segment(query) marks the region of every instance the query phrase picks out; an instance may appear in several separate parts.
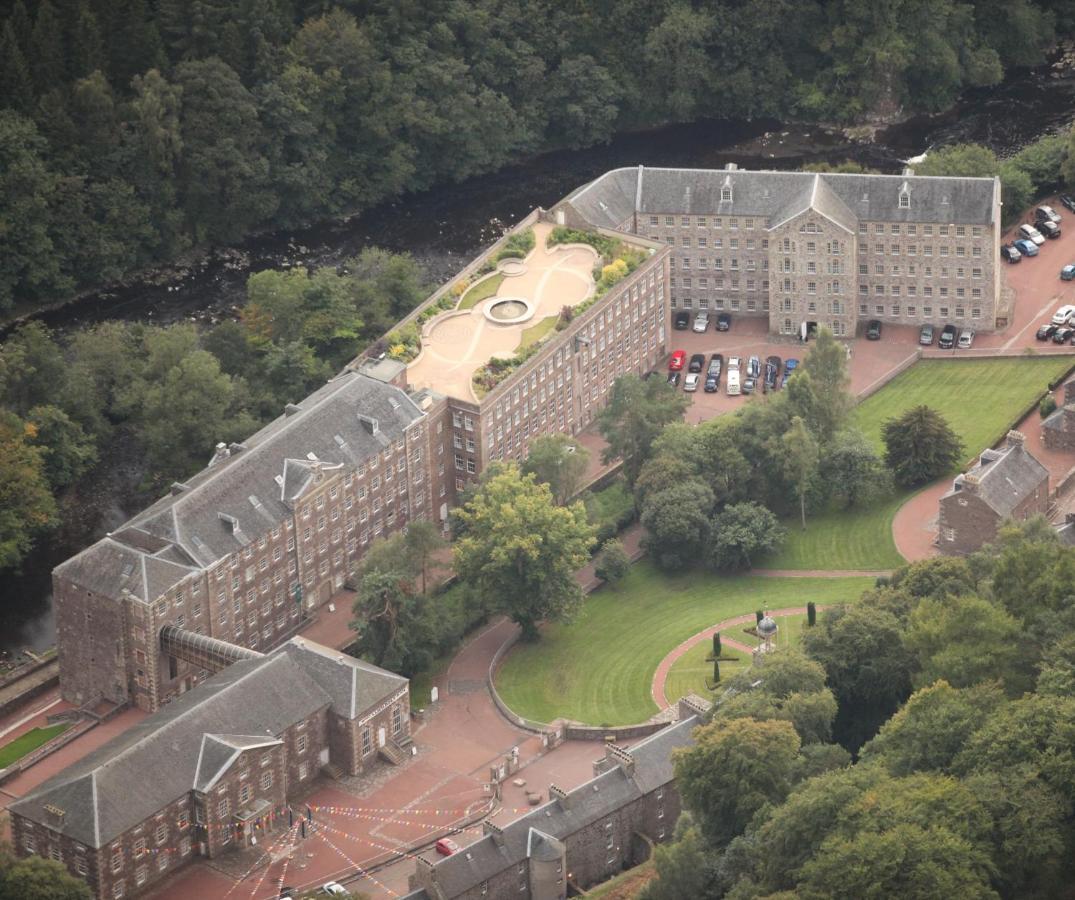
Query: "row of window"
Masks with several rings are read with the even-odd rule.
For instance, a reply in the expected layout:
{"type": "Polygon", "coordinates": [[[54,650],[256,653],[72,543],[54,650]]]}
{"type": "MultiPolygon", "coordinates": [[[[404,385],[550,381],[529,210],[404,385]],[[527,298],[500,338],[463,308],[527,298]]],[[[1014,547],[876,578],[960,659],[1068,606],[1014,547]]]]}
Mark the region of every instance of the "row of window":
{"type": "MultiPolygon", "coordinates": [[[[912,223],[871,223],[858,222],[858,234],[883,234],[887,232],[893,235],[905,234],[913,236],[920,233],[925,236],[948,236],[965,237],[968,233],[975,238],[983,236],[983,227],[976,225],[970,226],[964,225],[912,223]]],[[[740,217],[671,215],[650,215],[648,225],[685,228],[705,228],[722,229],[726,225],[730,230],[740,229],[740,217]]],[[[770,219],[759,217],[742,217],[742,227],[746,230],[753,230],[756,226],[769,227],[770,219]]],[[[820,228],[814,223],[807,223],[799,231],[807,233],[820,233],[820,228]]],[[[725,186],[722,190],[722,203],[732,200],[731,189],[725,186]]],[[[900,199],[900,208],[909,208],[909,195],[903,194],[900,199]]]]}
{"type": "MultiPolygon", "coordinates": [[[[914,305],[903,307],[897,303],[890,306],[877,305],[873,306],[873,315],[880,317],[888,315],[894,317],[908,316],[916,318],[919,314],[918,307],[914,305]]],[[[965,306],[956,305],[955,307],[941,306],[936,308],[937,316],[941,320],[951,318],[950,313],[954,308],[954,318],[962,319],[967,317],[967,310],[965,306]]],[[[920,313],[923,318],[930,319],[934,317],[934,306],[923,306],[920,313]]],[[[982,312],[981,307],[970,307],[970,319],[981,319],[982,312]]],[[[865,304],[859,304],[859,316],[865,316],[869,314],[869,306],[865,304]]]]}

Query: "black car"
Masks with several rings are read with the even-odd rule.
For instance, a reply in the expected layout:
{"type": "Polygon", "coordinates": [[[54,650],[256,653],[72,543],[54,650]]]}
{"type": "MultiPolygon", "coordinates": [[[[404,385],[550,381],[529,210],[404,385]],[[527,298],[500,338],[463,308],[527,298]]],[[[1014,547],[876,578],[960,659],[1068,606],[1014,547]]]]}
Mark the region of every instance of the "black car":
{"type": "Polygon", "coordinates": [[[1071,328],[1064,326],[1057,329],[1057,330],[1052,337],[1052,341],[1057,344],[1062,344],[1066,343],[1075,331],[1071,328]]]}
{"type": "Polygon", "coordinates": [[[731,324],[731,317],[730,313],[722,312],[717,317],[715,328],[718,331],[729,331],[731,324]]]}
{"type": "Polygon", "coordinates": [[[781,363],[780,357],[776,356],[771,356],[766,359],[763,384],[766,391],[775,388],[778,379],[780,375],[781,363]]]}
{"type": "Polygon", "coordinates": [[[1038,229],[1044,234],[1046,238],[1057,239],[1061,236],[1061,229],[1059,225],[1051,221],[1040,221],[1037,225],[1038,229]]]}
{"type": "Polygon", "coordinates": [[[869,340],[878,340],[881,338],[882,324],[880,320],[871,320],[868,324],[866,334],[866,338],[869,340]]]}
{"type": "Polygon", "coordinates": [[[1021,262],[1022,254],[1019,250],[1010,244],[1006,244],[1000,248],[1001,258],[1010,263],[1017,263],[1021,262]]]}
{"type": "Polygon", "coordinates": [[[1058,325],[1048,323],[1040,326],[1036,333],[1036,339],[1040,341],[1045,341],[1051,339],[1058,329],[1058,325]]]}
{"type": "Polygon", "coordinates": [[[1075,212],[1075,198],[1066,194],[1059,195],[1059,200],[1062,205],[1071,211],[1075,212]]]}
{"type": "Polygon", "coordinates": [[[955,343],[957,330],[954,326],[949,324],[945,326],[941,333],[938,344],[940,349],[952,349],[955,343]]]}
{"type": "Polygon", "coordinates": [[[711,355],[707,371],[708,374],[715,375],[719,378],[723,367],[723,355],[719,353],[715,353],[711,355]]]}
{"type": "Polygon", "coordinates": [[[756,388],[757,380],[753,377],[748,377],[741,383],[741,390],[742,394],[752,394],[756,388]]]}
{"type": "Polygon", "coordinates": [[[674,328],[677,330],[687,330],[690,326],[690,315],[689,311],[683,310],[675,313],[674,320],[674,328]]]}
{"type": "Polygon", "coordinates": [[[679,370],[670,372],[667,377],[667,383],[674,387],[678,387],[681,379],[681,373],[679,370]]]}
{"type": "Polygon", "coordinates": [[[688,367],[688,373],[700,373],[706,365],[705,354],[698,353],[691,356],[688,367]]]}
{"type": "Polygon", "coordinates": [[[704,385],[704,391],[708,393],[716,393],[719,389],[719,377],[711,374],[706,377],[704,385]]]}

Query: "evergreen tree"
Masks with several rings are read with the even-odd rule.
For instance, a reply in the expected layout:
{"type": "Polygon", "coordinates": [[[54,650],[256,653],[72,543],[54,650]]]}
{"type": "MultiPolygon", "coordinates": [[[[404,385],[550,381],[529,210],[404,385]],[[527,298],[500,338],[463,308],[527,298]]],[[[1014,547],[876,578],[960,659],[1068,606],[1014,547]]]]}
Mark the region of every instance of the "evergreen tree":
{"type": "Polygon", "coordinates": [[[65,51],[63,41],[63,25],[57,12],[49,0],[44,0],[38,8],[32,34],[30,62],[34,86],[37,93],[42,94],[54,87],[63,83],[67,71],[65,51]]]}
{"type": "Polygon", "coordinates": [[[29,112],[33,104],[33,85],[30,70],[20,46],[12,23],[9,19],[0,30],[0,105],[23,113],[29,112]]]}
{"type": "Polygon", "coordinates": [[[77,16],[68,24],[72,25],[68,38],[68,45],[70,49],[68,72],[69,77],[73,79],[83,78],[96,71],[104,71],[107,65],[107,61],[99,23],[88,3],[84,2],[79,5],[77,16]]]}

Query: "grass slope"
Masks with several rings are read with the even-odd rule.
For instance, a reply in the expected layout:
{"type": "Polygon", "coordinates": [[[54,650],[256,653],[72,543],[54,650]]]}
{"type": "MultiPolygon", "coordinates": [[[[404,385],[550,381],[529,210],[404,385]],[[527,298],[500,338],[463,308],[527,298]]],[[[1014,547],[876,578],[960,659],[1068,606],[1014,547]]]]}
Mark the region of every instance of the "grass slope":
{"type": "Polygon", "coordinates": [[[562,717],[597,725],[627,724],[643,721],[658,710],[650,697],[651,679],[661,659],[679,643],[715,622],[763,607],[773,609],[803,605],[811,599],[821,604],[852,600],[874,583],[872,578],[766,578],[754,576],[721,577],[700,570],[672,576],[660,572],[648,561],[640,561],[616,590],[602,590],[590,596],[573,624],[549,626],[538,643],[516,646],[497,674],[497,688],[505,702],[520,715],[543,722],[562,717]]]}
{"type": "MultiPolygon", "coordinates": [[[[882,454],[881,428],[884,422],[919,404],[939,410],[963,441],[965,461],[999,441],[1023,413],[1071,364],[1070,357],[1020,357],[999,359],[922,360],[853,409],[852,420],[882,454]]],[[[861,510],[836,510],[810,515],[804,532],[795,516],[785,521],[789,537],[781,550],[763,562],[766,567],[790,569],[870,570],[894,568],[905,562],[897,551],[892,535],[892,521],[899,507],[912,495],[912,491],[898,491],[891,498],[861,510]]]]}
{"type": "Polygon", "coordinates": [[[457,307],[460,310],[470,309],[480,302],[494,295],[505,277],[502,273],[494,273],[477,282],[466,291],[457,307]]]}
{"type": "Polygon", "coordinates": [[[34,728],[0,748],[0,769],[7,767],[67,729],[70,724],[64,723],[40,728],[34,728]]]}
{"type": "Polygon", "coordinates": [[[541,340],[553,330],[559,318],[557,314],[540,320],[539,322],[523,330],[520,345],[520,349],[525,348],[541,340]]]}

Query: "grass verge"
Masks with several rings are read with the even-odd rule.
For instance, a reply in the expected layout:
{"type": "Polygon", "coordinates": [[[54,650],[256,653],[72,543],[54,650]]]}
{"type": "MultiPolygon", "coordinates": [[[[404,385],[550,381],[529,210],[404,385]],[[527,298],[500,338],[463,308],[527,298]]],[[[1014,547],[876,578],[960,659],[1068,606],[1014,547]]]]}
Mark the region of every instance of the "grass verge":
{"type": "Polygon", "coordinates": [[[713,623],[760,608],[775,609],[804,605],[810,599],[821,605],[853,600],[873,584],[873,578],[769,578],[754,576],[721,577],[701,570],[672,575],[661,572],[645,559],[634,566],[618,588],[600,590],[589,597],[573,623],[547,626],[539,642],[517,646],[507,657],[496,678],[500,696],[518,714],[544,723],[563,717],[595,725],[621,725],[643,721],[658,710],[650,695],[651,679],[661,659],[679,643],[713,623]]]}
{"type": "Polygon", "coordinates": [[[69,723],[62,723],[42,728],[35,728],[16,738],[0,748],[0,769],[5,768],[28,754],[63,732],[69,727],[69,723]]]}
{"type": "Polygon", "coordinates": [[[502,273],[496,272],[477,282],[466,291],[460,301],[457,308],[461,310],[470,309],[480,302],[494,295],[505,277],[502,273]]]}
{"type": "Polygon", "coordinates": [[[554,315],[546,317],[535,324],[523,330],[521,339],[520,348],[525,348],[540,341],[554,329],[559,317],[554,315]]]}

